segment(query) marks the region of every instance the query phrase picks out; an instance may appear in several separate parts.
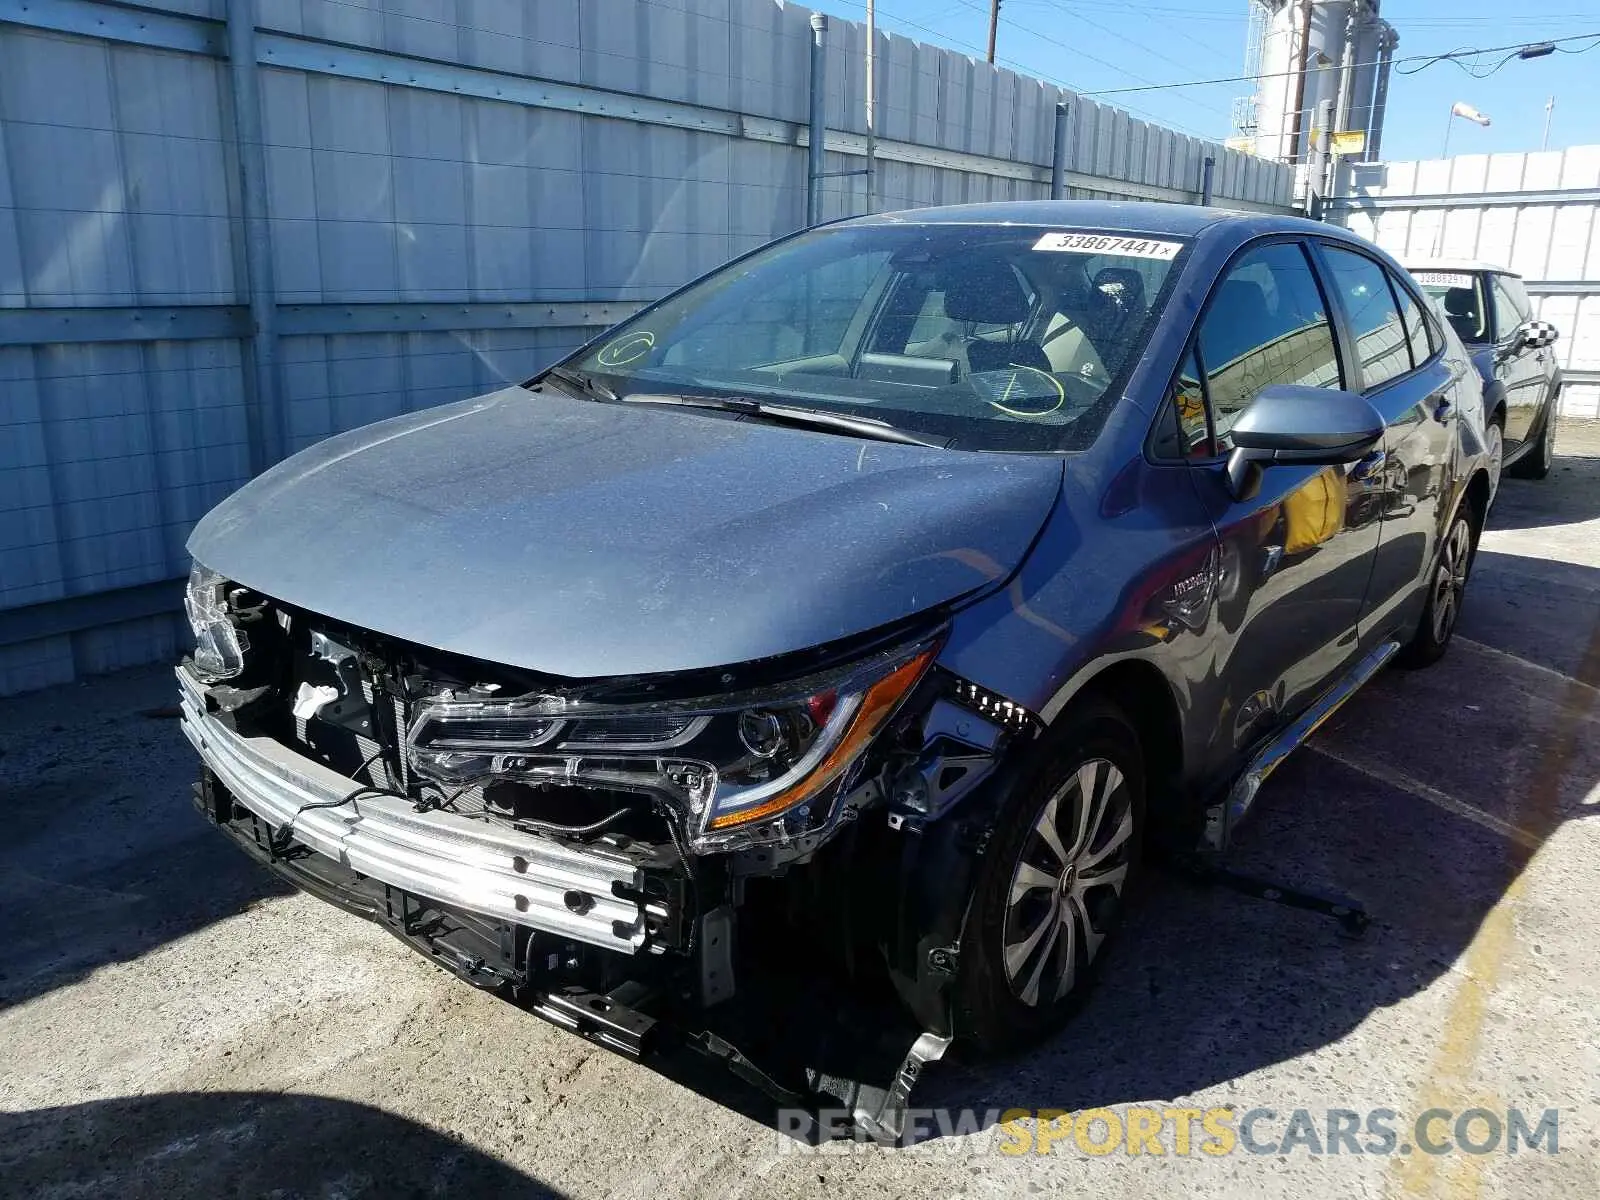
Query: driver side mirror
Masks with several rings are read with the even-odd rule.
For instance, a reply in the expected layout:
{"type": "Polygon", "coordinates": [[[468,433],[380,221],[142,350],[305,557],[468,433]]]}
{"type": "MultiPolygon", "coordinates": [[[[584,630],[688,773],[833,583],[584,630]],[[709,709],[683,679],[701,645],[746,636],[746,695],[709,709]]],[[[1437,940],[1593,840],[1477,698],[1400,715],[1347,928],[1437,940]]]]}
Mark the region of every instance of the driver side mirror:
{"type": "Polygon", "coordinates": [[[1520,347],[1542,349],[1554,343],[1559,338],[1559,331],[1553,324],[1539,320],[1529,320],[1519,325],[1516,335],[1516,344],[1520,347]]]}
{"type": "Polygon", "coordinates": [[[1347,391],[1295,385],[1271,385],[1262,389],[1236,420],[1229,432],[1234,446],[1225,464],[1229,489],[1235,500],[1249,500],[1259,488],[1262,468],[1282,464],[1329,465],[1352,463],[1367,454],[1383,438],[1385,420],[1365,398],[1347,391]]]}

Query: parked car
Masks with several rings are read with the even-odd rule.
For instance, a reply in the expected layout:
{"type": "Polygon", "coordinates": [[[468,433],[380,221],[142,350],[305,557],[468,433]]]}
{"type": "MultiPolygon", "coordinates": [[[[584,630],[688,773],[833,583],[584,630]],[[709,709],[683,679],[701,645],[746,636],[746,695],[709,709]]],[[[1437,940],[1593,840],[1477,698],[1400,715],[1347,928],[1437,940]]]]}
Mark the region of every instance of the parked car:
{"type": "Polygon", "coordinates": [[[520,386],[337,435],[272,468],[205,516],[190,538],[195,654],[178,669],[185,729],[205,764],[196,801],[241,846],[305,888],[385,925],[447,968],[593,1040],[634,1054],[760,987],[773,959],[894,994],[922,1032],[901,1083],[958,1037],[985,1051],[1037,1040],[1068,1014],[1100,967],[1147,848],[1222,849],[1272,766],[1392,657],[1430,663],[1450,644],[1490,494],[1489,453],[1463,414],[1481,395],[1470,366],[1396,262],[1346,231],[1299,219],[1149,203],[1033,202],[928,209],[847,220],[782,239],[687,285],[520,386]]]}
{"type": "Polygon", "coordinates": [[[1560,334],[1553,324],[1534,318],[1522,277],[1504,268],[1472,260],[1408,260],[1407,269],[1429,297],[1437,302],[1468,351],[1484,382],[1492,474],[1497,488],[1501,466],[1518,478],[1544,479],[1551,468],[1561,372],[1551,347],[1560,334]]]}

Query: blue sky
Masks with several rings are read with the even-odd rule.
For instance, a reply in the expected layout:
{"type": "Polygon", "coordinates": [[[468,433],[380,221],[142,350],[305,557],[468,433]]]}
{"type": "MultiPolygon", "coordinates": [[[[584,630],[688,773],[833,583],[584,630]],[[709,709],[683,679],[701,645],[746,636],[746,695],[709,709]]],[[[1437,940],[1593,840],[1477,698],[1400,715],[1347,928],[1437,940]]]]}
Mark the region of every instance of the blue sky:
{"type": "MultiPolygon", "coordinates": [[[[1003,0],[997,56],[1003,65],[1084,91],[1240,75],[1243,67],[1247,2],[1238,0],[1003,0]]],[[[1415,74],[1393,76],[1383,149],[1389,159],[1438,157],[1451,104],[1464,100],[1492,118],[1488,129],[1457,120],[1451,139],[1451,153],[1539,150],[1548,96],[1555,95],[1549,147],[1600,143],[1600,47],[1582,53],[1560,53],[1532,61],[1513,60],[1487,79],[1474,79],[1453,63],[1436,63],[1415,74]]],[[[1383,0],[1381,11],[1401,36],[1396,58],[1543,40],[1600,31],[1600,7],[1591,0],[1529,0],[1513,7],[1502,0],[1383,0]]],[[[982,56],[988,25],[988,0],[880,0],[877,17],[881,28],[982,56]]],[[[1190,133],[1218,140],[1229,134],[1232,99],[1250,92],[1248,83],[1229,83],[1104,97],[1109,102],[1190,133]]],[[[817,7],[854,20],[862,19],[864,5],[843,0],[815,0],[817,7]]],[[[1486,70],[1501,54],[1478,60],[1486,70]]]]}

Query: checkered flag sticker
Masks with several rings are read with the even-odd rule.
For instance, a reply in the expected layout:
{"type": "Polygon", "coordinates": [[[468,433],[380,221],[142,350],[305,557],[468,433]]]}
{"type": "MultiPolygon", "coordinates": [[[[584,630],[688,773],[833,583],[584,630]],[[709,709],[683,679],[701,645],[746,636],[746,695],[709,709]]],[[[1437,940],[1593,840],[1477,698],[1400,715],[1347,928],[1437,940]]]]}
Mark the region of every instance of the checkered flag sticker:
{"type": "Polygon", "coordinates": [[[1539,348],[1547,347],[1555,342],[1559,335],[1558,329],[1551,323],[1537,319],[1526,322],[1524,336],[1526,344],[1539,348]]]}

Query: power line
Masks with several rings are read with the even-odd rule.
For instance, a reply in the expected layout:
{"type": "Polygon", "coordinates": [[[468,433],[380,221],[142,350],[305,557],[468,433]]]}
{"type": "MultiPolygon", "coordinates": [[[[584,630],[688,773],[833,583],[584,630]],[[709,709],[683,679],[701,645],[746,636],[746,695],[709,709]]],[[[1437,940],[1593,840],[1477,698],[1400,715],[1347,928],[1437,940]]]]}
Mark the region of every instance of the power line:
{"type": "MultiPolygon", "coordinates": [[[[891,11],[878,4],[876,8],[878,16],[901,26],[922,31],[946,45],[975,52],[980,56],[985,53],[985,48],[891,11]]],[[[1082,95],[1075,85],[1022,62],[1001,56],[999,62],[1071,92],[1082,95]]],[[[1205,141],[1217,141],[1218,139],[1131,105],[1121,105],[1126,111],[1205,141]]],[[[836,0],[836,2],[854,8],[864,10],[865,6],[860,0],[836,0]]],[[[968,3],[959,3],[959,8],[969,8],[968,3]]]]}
{"type": "MultiPolygon", "coordinates": [[[[1122,67],[1036,29],[1013,20],[1008,23],[1010,27],[1067,51],[1075,55],[1092,61],[1112,71],[1138,79],[1150,82],[1146,77],[1134,73],[1122,67]]],[[[1225,117],[1230,114],[1213,104],[1203,102],[1203,107],[1207,107],[1225,117]]],[[[975,11],[983,11],[976,3],[966,5],[975,11]]]]}
{"type": "Polygon", "coordinates": [[[1412,75],[1438,61],[1451,61],[1474,79],[1484,79],[1496,73],[1513,59],[1542,57],[1554,52],[1574,54],[1594,49],[1600,44],[1600,34],[1578,36],[1577,40],[1595,39],[1594,44],[1577,49],[1557,45],[1550,41],[1528,45],[1509,52],[1487,69],[1481,69],[1481,64],[1467,65],[1462,59],[1475,58],[1494,51],[1463,51],[1429,60],[1410,70],[1397,70],[1397,74],[1412,75]]]}
{"type": "MultiPolygon", "coordinates": [[[[1522,43],[1475,49],[1465,49],[1434,55],[1419,55],[1393,60],[1396,69],[1403,63],[1420,63],[1424,65],[1401,74],[1412,74],[1438,62],[1451,61],[1511,50],[1507,60],[1532,45],[1549,44],[1564,53],[1584,53],[1600,44],[1600,32],[1550,39],[1545,43],[1522,43]],[[1566,50],[1560,43],[1592,41],[1596,44],[1577,50],[1566,50]]],[[[1167,90],[1235,82],[1252,82],[1262,79],[1297,76],[1300,71],[1285,71],[1250,75],[1242,75],[1080,92],[1085,97],[1104,96],[1167,90]]],[[[1335,71],[1341,69],[1338,63],[1315,69],[1317,71],[1335,71]]],[[[1357,67],[1379,65],[1379,60],[1352,64],[1357,67]]]]}
{"type": "MultiPolygon", "coordinates": [[[[1537,22],[1593,21],[1594,12],[1540,12],[1534,11],[1494,16],[1411,16],[1382,13],[1384,19],[1397,26],[1430,26],[1527,24],[1537,22]]],[[[1069,0],[1072,12],[1085,9],[1105,13],[1119,12],[1141,17],[1153,14],[1189,20],[1238,25],[1242,19],[1239,13],[1224,14],[1211,9],[1137,3],[1132,0],[1069,0]]],[[[1060,7],[1064,0],[1005,0],[1009,4],[1036,9],[1060,7]]]]}
{"type": "MultiPolygon", "coordinates": [[[[1111,27],[1090,18],[1077,11],[1078,5],[1074,4],[1070,7],[1061,0],[1050,0],[1049,6],[1051,10],[1061,15],[1081,22],[1109,36],[1131,45],[1147,54],[1152,55],[1179,66],[1191,65],[1169,55],[1152,49],[1147,42],[1139,42],[1111,27]]],[[[1213,47],[1205,47],[1213,53],[1222,54],[1213,47]]]]}

